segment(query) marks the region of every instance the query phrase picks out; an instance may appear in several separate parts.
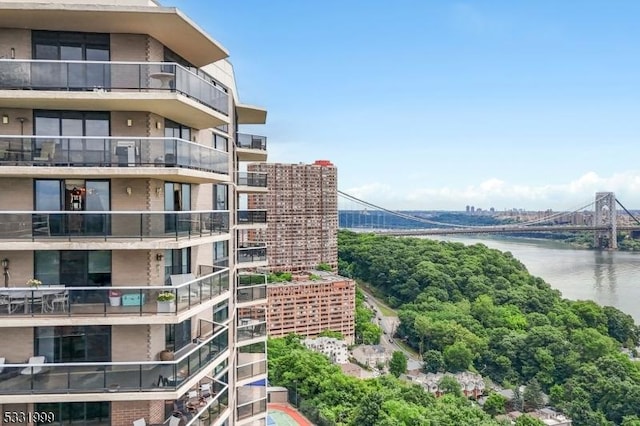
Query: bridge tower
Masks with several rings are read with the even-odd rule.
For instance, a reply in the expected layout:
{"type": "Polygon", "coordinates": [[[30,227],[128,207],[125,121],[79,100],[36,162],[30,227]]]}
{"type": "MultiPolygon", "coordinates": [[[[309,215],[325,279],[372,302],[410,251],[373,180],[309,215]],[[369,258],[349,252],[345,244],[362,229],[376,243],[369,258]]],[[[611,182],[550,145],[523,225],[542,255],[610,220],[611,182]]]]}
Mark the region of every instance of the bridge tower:
{"type": "Polygon", "coordinates": [[[617,215],[615,194],[612,192],[596,192],[594,226],[607,226],[608,230],[595,230],[595,248],[617,249],[617,215]]]}

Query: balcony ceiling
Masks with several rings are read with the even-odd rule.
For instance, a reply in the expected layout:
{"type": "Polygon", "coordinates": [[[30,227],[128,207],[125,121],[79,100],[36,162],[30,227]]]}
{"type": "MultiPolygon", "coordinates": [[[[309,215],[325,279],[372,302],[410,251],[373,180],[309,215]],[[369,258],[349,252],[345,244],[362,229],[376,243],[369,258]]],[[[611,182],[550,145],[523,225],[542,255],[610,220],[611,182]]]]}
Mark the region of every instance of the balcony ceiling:
{"type": "Polygon", "coordinates": [[[37,108],[48,109],[90,110],[109,111],[136,111],[151,112],[197,129],[210,128],[228,123],[228,117],[204,105],[182,95],[172,92],[149,93],[145,92],[79,92],[24,90],[0,90],[0,107],[33,109],[37,108]]]}
{"type": "Polygon", "coordinates": [[[266,119],[267,113],[266,109],[256,106],[244,104],[236,104],[236,108],[238,119],[238,124],[266,124],[266,119]]]}
{"type": "Polygon", "coordinates": [[[28,4],[15,2],[0,2],[0,27],[58,31],[71,31],[140,34],[148,34],[183,57],[194,65],[200,67],[228,57],[228,53],[222,45],[212,38],[187,17],[175,8],[161,7],[119,6],[93,5],[85,4],[79,5],[43,3],[28,4]]]}

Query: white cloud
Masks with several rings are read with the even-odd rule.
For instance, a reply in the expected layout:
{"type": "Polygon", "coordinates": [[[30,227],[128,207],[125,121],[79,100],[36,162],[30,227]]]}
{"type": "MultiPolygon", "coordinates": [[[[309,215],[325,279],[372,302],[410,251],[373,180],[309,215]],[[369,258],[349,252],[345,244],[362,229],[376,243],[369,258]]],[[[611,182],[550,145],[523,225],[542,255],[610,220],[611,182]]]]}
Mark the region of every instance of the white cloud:
{"type": "Polygon", "coordinates": [[[455,187],[447,186],[438,188],[420,187],[394,188],[388,184],[374,182],[358,187],[344,190],[349,194],[389,209],[438,210],[463,210],[467,204],[485,208],[493,207],[499,210],[506,208],[523,208],[533,210],[545,209],[564,210],[577,208],[594,200],[596,191],[614,191],[618,199],[629,208],[640,208],[640,171],[629,171],[617,173],[610,176],[599,176],[596,172],[590,171],[569,182],[536,186],[512,184],[498,178],[493,178],[465,187],[455,187]]]}

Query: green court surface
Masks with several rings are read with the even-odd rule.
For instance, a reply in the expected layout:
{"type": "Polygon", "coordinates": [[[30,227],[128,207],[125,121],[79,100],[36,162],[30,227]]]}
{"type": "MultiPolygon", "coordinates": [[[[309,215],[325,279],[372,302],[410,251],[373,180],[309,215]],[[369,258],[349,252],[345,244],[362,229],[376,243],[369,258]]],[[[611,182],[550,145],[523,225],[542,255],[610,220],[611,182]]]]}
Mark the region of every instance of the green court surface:
{"type": "Polygon", "coordinates": [[[277,410],[269,410],[268,415],[267,426],[298,426],[298,423],[290,416],[284,412],[277,410]]]}

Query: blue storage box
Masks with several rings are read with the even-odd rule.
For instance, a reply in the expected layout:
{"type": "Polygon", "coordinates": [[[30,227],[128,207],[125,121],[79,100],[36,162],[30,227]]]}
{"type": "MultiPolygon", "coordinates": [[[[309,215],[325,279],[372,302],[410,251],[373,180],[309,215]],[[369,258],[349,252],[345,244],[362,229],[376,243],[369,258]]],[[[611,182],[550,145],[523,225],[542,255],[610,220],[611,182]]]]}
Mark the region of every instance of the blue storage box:
{"type": "Polygon", "coordinates": [[[145,302],[145,294],[123,294],[122,297],[122,306],[140,306],[144,304],[145,302]]]}

